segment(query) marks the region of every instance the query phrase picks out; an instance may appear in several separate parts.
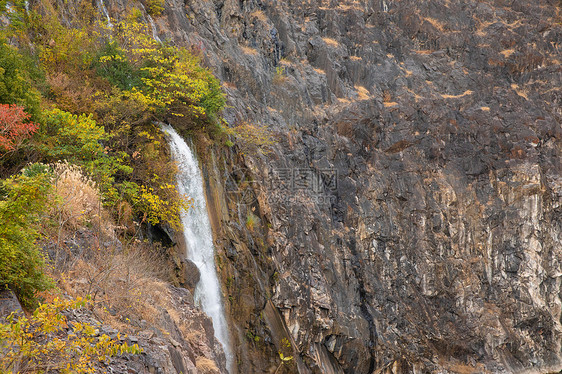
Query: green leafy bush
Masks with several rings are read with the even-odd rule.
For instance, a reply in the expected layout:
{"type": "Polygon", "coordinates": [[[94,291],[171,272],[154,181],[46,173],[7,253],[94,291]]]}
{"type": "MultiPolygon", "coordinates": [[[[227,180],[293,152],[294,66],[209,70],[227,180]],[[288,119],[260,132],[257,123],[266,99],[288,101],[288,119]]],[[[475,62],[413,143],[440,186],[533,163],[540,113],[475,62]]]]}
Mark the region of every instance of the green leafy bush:
{"type": "Polygon", "coordinates": [[[183,48],[157,43],[150,37],[146,25],[128,19],[116,25],[114,34],[102,51],[94,64],[99,74],[121,89],[129,91],[129,97],[134,96],[137,101],[144,103],[159,120],[170,116],[180,117],[184,120],[195,120],[201,123],[212,123],[218,126],[217,115],[224,106],[225,99],[219,82],[208,69],[202,67],[200,59],[183,48]]]}
{"type": "Polygon", "coordinates": [[[132,168],[127,164],[129,158],[126,152],[114,152],[109,156],[102,143],[109,140],[109,135],[105,131],[104,127],[98,125],[91,115],[82,115],[78,116],[58,109],[53,109],[44,113],[44,122],[40,132],[40,140],[37,146],[43,155],[44,159],[50,161],[66,160],[81,166],[90,174],[101,190],[106,205],[113,205],[118,201],[120,195],[115,184],[115,176],[119,174],[126,175],[132,173],[132,168]]]}
{"type": "Polygon", "coordinates": [[[142,85],[141,74],[141,70],[133,66],[128,59],[124,50],[120,48],[115,41],[109,41],[100,51],[94,63],[97,74],[105,78],[113,85],[122,90],[130,90],[134,87],[138,87],[142,85]]]}
{"type": "Polygon", "coordinates": [[[92,115],[82,115],[78,116],[55,108],[44,113],[43,125],[40,131],[43,142],[42,149],[46,157],[52,160],[65,159],[76,162],[89,162],[105,156],[103,147],[101,142],[108,139],[108,135],[102,126],[98,126],[92,115]]]}
{"type": "Polygon", "coordinates": [[[43,272],[44,258],[36,243],[39,236],[38,224],[48,206],[47,197],[51,188],[51,175],[45,165],[36,164],[25,168],[21,174],[0,182],[0,234],[0,285],[11,287],[18,295],[24,305],[29,306],[34,303],[34,296],[37,291],[43,291],[51,286],[51,282],[43,272]]]}
{"type": "Polygon", "coordinates": [[[32,62],[22,54],[15,47],[10,45],[0,36],[0,104],[16,104],[24,107],[27,112],[34,116],[39,115],[40,99],[40,92],[33,86],[33,81],[38,79],[39,73],[36,69],[32,67],[32,62]]]}

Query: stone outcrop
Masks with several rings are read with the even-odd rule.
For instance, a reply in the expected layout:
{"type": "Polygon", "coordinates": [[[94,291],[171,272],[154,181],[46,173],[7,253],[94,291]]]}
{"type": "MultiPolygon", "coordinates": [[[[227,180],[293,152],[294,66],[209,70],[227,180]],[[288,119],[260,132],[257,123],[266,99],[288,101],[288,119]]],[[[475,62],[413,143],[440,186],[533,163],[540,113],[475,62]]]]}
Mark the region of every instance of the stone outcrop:
{"type": "MultiPolygon", "coordinates": [[[[437,372],[545,372],[561,370],[561,334],[562,182],[561,151],[562,129],[561,7],[558,1],[449,0],[283,1],[243,0],[185,1],[169,0],[163,15],[155,18],[157,35],[200,52],[222,81],[231,107],[223,114],[230,124],[248,121],[269,127],[278,143],[268,154],[200,147],[206,171],[213,224],[219,243],[222,275],[240,373],[280,371],[308,373],[437,372]],[[284,365],[279,358],[288,341],[294,357],[284,365]]],[[[118,0],[107,2],[112,15],[121,15],[127,5],[118,0]]]]}
{"type": "MultiPolygon", "coordinates": [[[[169,291],[173,302],[173,308],[167,310],[160,308],[158,316],[154,316],[156,321],[150,325],[145,322],[138,328],[135,335],[128,335],[124,340],[129,344],[138,344],[143,352],[137,355],[116,356],[108,365],[100,370],[116,373],[160,373],[164,374],[195,373],[217,374],[225,371],[224,365],[225,361],[224,354],[220,345],[215,339],[211,320],[194,305],[193,298],[190,292],[185,289],[171,287],[169,291]],[[175,322],[170,313],[176,314],[181,323],[175,322]]],[[[116,338],[117,330],[103,324],[99,330],[112,338],[116,338]]],[[[88,320],[88,314],[87,311],[80,313],[74,312],[70,317],[81,321],[88,320]]],[[[89,323],[95,325],[100,322],[93,320],[89,323]]]]}

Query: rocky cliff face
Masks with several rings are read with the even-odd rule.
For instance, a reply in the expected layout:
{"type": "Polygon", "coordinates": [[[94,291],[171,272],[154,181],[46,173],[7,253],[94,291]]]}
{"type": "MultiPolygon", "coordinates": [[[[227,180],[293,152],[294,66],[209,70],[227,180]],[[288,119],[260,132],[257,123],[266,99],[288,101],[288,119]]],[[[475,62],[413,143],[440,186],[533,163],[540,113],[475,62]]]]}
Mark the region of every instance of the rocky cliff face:
{"type": "MultiPolygon", "coordinates": [[[[219,257],[240,373],[281,371],[306,373],[443,372],[545,372],[561,370],[562,182],[562,126],[561,7],[558,1],[448,0],[301,1],[241,0],[185,1],[169,0],[163,15],[155,18],[158,37],[199,50],[224,83],[231,107],[224,114],[230,124],[242,121],[264,124],[275,134],[277,144],[270,154],[201,149],[208,178],[208,192],[219,248],[219,257]],[[293,358],[282,365],[278,351],[292,351],[293,358]]],[[[116,1],[108,4],[111,15],[119,16],[127,4],[116,1]]]]}

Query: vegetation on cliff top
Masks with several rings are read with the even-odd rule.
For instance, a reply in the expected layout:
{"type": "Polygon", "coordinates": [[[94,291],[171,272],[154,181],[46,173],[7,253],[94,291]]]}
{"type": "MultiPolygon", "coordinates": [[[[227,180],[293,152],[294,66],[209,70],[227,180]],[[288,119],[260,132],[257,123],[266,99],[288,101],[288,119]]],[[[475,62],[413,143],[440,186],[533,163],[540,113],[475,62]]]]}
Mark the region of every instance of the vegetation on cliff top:
{"type": "MultiPolygon", "coordinates": [[[[96,20],[97,12],[89,1],[82,1],[69,13],[69,4],[48,0],[33,2],[0,0],[0,286],[12,289],[27,311],[36,310],[27,316],[14,314],[0,322],[0,371],[39,372],[46,370],[79,373],[94,372],[98,363],[116,354],[138,353],[140,349],[98,333],[93,326],[100,321],[133,332],[129,318],[150,321],[158,315],[157,307],[166,308],[167,282],[178,277],[163,264],[168,256],[162,248],[144,242],[140,228],[160,224],[179,229],[179,209],[190,207],[190,198],[180,195],[175,186],[176,165],[170,160],[167,144],[158,123],[171,122],[180,129],[222,141],[229,135],[222,127],[220,116],[225,100],[218,80],[201,63],[200,57],[182,48],[154,41],[147,27],[141,23],[142,11],[134,9],[111,27],[96,20]],[[95,321],[94,325],[66,318],[78,307],[85,307],[95,321]],[[81,235],[83,241],[77,245],[76,237],[81,235]],[[71,297],[77,301],[60,301],[71,297]],[[90,294],[91,302],[83,303],[90,294]]],[[[152,0],[146,3],[149,14],[156,15],[163,11],[163,0],[152,0]]]]}
{"type": "MultiPolygon", "coordinates": [[[[145,25],[139,22],[141,13],[137,8],[110,28],[104,23],[95,20],[96,11],[89,2],[83,1],[78,8],[79,12],[70,20],[61,20],[65,5],[49,0],[36,1],[32,8],[26,10],[26,2],[17,0],[12,2],[0,1],[0,13],[5,21],[0,28],[0,175],[3,179],[0,184],[0,285],[13,288],[27,307],[35,305],[35,294],[50,287],[52,283],[44,273],[46,259],[37,244],[38,239],[53,240],[60,245],[60,230],[52,230],[53,226],[69,225],[53,212],[61,198],[56,186],[60,176],[55,163],[65,161],[68,169],[79,168],[99,192],[104,211],[121,227],[124,234],[134,236],[139,224],[164,224],[179,229],[179,210],[190,206],[188,197],[180,195],[175,186],[175,165],[170,160],[165,140],[157,123],[171,120],[184,130],[204,133],[211,137],[225,136],[219,116],[225,102],[218,80],[202,65],[199,57],[182,48],[154,41],[145,25]]],[[[149,11],[155,15],[163,10],[161,1],[153,1],[149,11]]]]}

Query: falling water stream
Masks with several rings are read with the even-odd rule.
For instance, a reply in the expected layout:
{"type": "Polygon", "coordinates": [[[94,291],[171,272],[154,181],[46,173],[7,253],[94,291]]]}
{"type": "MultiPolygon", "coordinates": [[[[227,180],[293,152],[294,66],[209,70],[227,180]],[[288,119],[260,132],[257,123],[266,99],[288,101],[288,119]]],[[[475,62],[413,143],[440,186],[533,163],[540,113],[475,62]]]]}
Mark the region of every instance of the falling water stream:
{"type": "Polygon", "coordinates": [[[105,16],[107,20],[107,24],[108,28],[112,29],[113,28],[113,24],[112,23],[106,7],[104,1],[105,0],[99,0],[99,6],[102,11],[103,15],[105,16]]]}
{"type": "Polygon", "coordinates": [[[215,267],[213,237],[204,194],[204,183],[198,163],[197,157],[181,136],[170,125],[163,125],[162,129],[167,135],[173,159],[178,163],[177,183],[179,192],[190,196],[193,200],[193,206],[186,212],[182,212],[181,219],[184,231],[184,235],[187,245],[187,258],[195,263],[201,274],[200,280],[195,289],[195,301],[201,305],[203,310],[212,320],[216,339],[223,345],[227,363],[227,369],[232,372],[233,357],[229,343],[228,327],[223,306],[220,286],[215,267]]]}
{"type": "Polygon", "coordinates": [[[143,4],[141,3],[140,5],[144,12],[146,13],[148,22],[149,22],[152,32],[153,39],[157,42],[160,43],[162,43],[161,39],[159,38],[155,23],[154,22],[153,18],[151,16],[146,10],[143,4]]]}
{"type": "Polygon", "coordinates": [[[158,34],[154,21],[150,15],[148,13],[147,16],[149,23],[151,27],[152,33],[154,40],[158,42],[159,43],[161,43],[161,39],[159,38],[158,34]]]}

